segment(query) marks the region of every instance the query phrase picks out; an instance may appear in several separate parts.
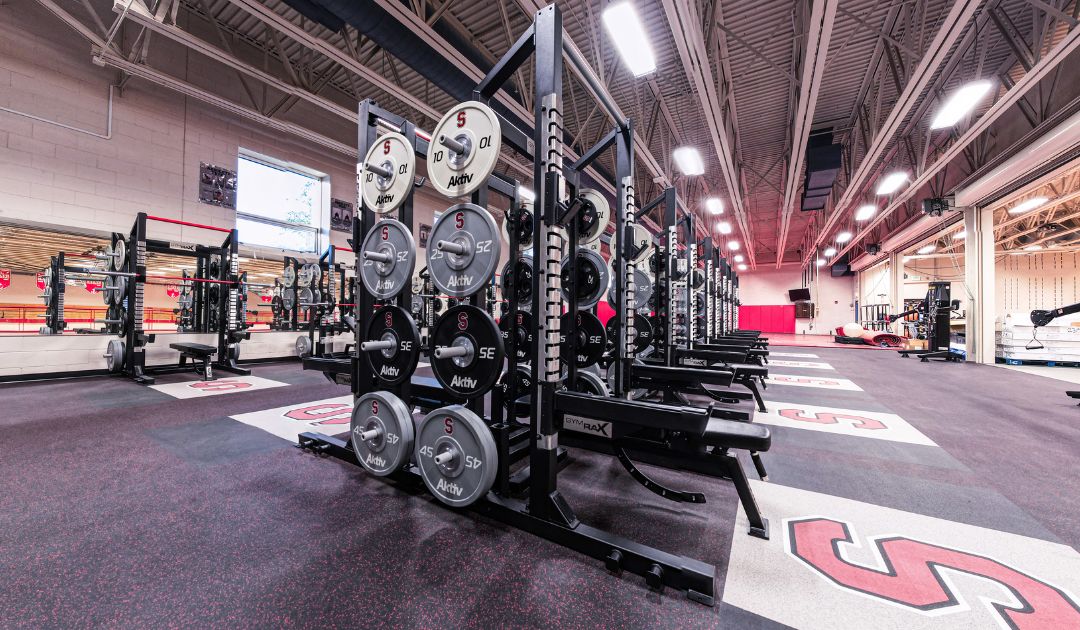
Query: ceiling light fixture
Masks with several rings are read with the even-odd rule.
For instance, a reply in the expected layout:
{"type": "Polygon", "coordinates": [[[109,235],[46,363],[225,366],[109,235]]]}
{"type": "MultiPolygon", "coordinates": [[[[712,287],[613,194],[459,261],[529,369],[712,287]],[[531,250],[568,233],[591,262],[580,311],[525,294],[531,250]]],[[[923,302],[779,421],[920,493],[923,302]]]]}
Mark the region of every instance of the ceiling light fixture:
{"type": "Polygon", "coordinates": [[[823,253],[825,257],[830,257],[834,256],[837,252],[836,248],[832,247],[829,247],[825,249],[823,253]]]}
{"type": "Polygon", "coordinates": [[[816,266],[820,267],[825,266],[826,262],[823,258],[818,258],[815,262],[816,262],[816,266]]]}
{"type": "Polygon", "coordinates": [[[723,203],[721,199],[713,197],[705,200],[706,207],[711,214],[716,215],[722,214],[724,211],[723,203]]]}
{"type": "Polygon", "coordinates": [[[1048,202],[1048,198],[1039,196],[1031,198],[1007,210],[1009,214],[1020,214],[1034,210],[1048,202]]]}
{"type": "Polygon", "coordinates": [[[740,245],[738,241],[732,240],[727,243],[728,250],[729,249],[733,251],[737,251],[740,247],[740,245]]]}
{"type": "Polygon", "coordinates": [[[741,263],[745,261],[744,256],[740,254],[736,254],[733,258],[733,260],[737,263],[741,263]]]}
{"type": "Polygon", "coordinates": [[[519,187],[518,192],[519,192],[519,196],[522,200],[530,202],[534,202],[536,198],[535,192],[528,188],[523,187],[519,187]]]}
{"type": "Polygon", "coordinates": [[[704,166],[700,154],[696,148],[692,147],[679,147],[673,151],[673,157],[678,167],[685,175],[689,176],[702,175],[704,172],[704,166]]]}
{"type": "Polygon", "coordinates": [[[876,190],[877,195],[882,196],[891,195],[900,189],[908,180],[908,173],[900,171],[891,173],[884,178],[879,184],[876,190]]]}
{"type": "Polygon", "coordinates": [[[1036,245],[1032,245],[1022,248],[1026,251],[1035,251],[1042,250],[1044,246],[1035,244],[1036,245]]]}
{"type": "Polygon", "coordinates": [[[851,232],[846,231],[839,233],[836,237],[836,242],[840,244],[844,244],[851,240],[853,236],[851,232]]]}
{"type": "Polygon", "coordinates": [[[931,129],[936,130],[951,127],[958,123],[961,119],[975,108],[991,89],[993,85],[990,81],[981,80],[969,83],[963,86],[958,90],[944,103],[935,116],[931,124],[931,129]]]}
{"type": "Polygon", "coordinates": [[[953,240],[962,240],[966,238],[966,230],[962,230],[959,232],[955,233],[952,237],[953,240]]]}
{"type": "Polygon", "coordinates": [[[740,271],[746,271],[747,269],[747,265],[743,264],[739,264],[736,268],[740,271]]]}
{"type": "Polygon", "coordinates": [[[876,205],[871,204],[867,204],[857,208],[854,218],[855,221],[865,221],[873,217],[877,210],[876,205]]]}
{"type": "Polygon", "coordinates": [[[637,78],[656,71],[656,60],[642,23],[632,3],[627,0],[609,5],[603,12],[602,18],[609,36],[630,72],[637,78]]]}
{"type": "Polygon", "coordinates": [[[731,234],[733,230],[732,225],[728,222],[724,221],[717,224],[717,228],[720,233],[726,235],[731,234]]]}

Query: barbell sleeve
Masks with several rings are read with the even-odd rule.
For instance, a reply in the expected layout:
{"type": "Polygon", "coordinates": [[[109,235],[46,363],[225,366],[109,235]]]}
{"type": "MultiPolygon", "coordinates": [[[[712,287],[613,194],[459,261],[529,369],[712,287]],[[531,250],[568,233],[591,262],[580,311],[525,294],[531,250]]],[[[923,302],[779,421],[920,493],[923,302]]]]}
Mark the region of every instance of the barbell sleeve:
{"type": "Polygon", "coordinates": [[[391,340],[379,340],[377,341],[365,341],[361,343],[360,348],[362,351],[369,352],[381,351],[393,349],[395,346],[395,342],[391,340]]]}
{"type": "Polygon", "coordinates": [[[461,357],[467,355],[469,351],[465,346],[451,346],[449,347],[436,347],[434,353],[435,358],[439,359],[461,357]]]}
{"type": "Polygon", "coordinates": [[[362,441],[368,441],[378,437],[380,432],[377,428],[373,428],[366,431],[361,432],[356,436],[362,441]]]}
{"type": "Polygon", "coordinates": [[[453,254],[460,255],[465,255],[468,251],[468,246],[452,241],[439,240],[436,247],[441,251],[446,251],[453,254]]]}
{"type": "Polygon", "coordinates": [[[466,146],[455,139],[444,134],[440,134],[439,139],[439,143],[451,151],[459,155],[466,153],[466,146]]]}
{"type": "Polygon", "coordinates": [[[434,462],[438,465],[443,465],[455,458],[457,454],[455,449],[451,448],[447,450],[434,456],[434,462]]]}
{"type": "Polygon", "coordinates": [[[388,263],[394,260],[393,254],[371,250],[369,251],[364,251],[362,256],[366,259],[382,263],[388,263]]]}
{"type": "Polygon", "coordinates": [[[367,170],[373,173],[383,179],[390,179],[393,175],[393,171],[382,166],[383,165],[372,163],[366,163],[364,167],[367,170]]]}

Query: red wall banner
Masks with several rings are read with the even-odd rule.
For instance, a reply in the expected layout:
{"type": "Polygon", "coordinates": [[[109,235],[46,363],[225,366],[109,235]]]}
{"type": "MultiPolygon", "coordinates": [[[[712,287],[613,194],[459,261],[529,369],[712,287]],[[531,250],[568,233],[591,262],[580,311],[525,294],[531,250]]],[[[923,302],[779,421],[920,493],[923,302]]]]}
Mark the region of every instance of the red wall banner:
{"type": "Polygon", "coordinates": [[[0,290],[4,289],[9,287],[11,283],[11,269],[0,269],[0,290]]]}
{"type": "Polygon", "coordinates": [[[745,305],[739,307],[739,328],[747,330],[759,330],[766,333],[795,333],[795,307],[793,303],[786,305],[745,305]]]}

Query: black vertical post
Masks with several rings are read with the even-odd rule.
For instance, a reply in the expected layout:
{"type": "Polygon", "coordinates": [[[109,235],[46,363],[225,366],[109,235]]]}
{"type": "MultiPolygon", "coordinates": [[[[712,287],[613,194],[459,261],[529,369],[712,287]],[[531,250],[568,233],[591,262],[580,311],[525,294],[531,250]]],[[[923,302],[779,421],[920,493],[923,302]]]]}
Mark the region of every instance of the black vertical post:
{"type": "MultiPolygon", "coordinates": [[[[357,327],[354,337],[354,349],[352,357],[352,390],[355,398],[374,389],[374,374],[367,361],[361,360],[359,348],[364,339],[368,325],[375,307],[374,297],[367,291],[362,282],[357,282],[356,301],[356,315],[357,327]]],[[[374,212],[366,207],[359,189],[360,183],[360,175],[358,171],[356,197],[357,209],[353,221],[352,239],[355,247],[355,269],[361,270],[363,265],[361,244],[364,237],[373,226],[376,219],[374,212]]],[[[358,124],[357,161],[358,165],[364,160],[371,145],[376,140],[376,130],[370,109],[372,102],[364,99],[359,105],[358,124]]]]}
{"type": "Polygon", "coordinates": [[[633,245],[631,234],[633,220],[636,216],[637,202],[634,188],[633,165],[634,161],[633,130],[632,121],[627,120],[619,130],[616,139],[616,222],[614,246],[612,250],[615,256],[614,273],[616,313],[617,323],[621,339],[617,339],[615,345],[615,359],[612,367],[615,371],[615,390],[611,393],[617,397],[630,396],[630,372],[633,361],[632,338],[634,319],[632,311],[633,302],[626,294],[629,261],[633,245]]]}

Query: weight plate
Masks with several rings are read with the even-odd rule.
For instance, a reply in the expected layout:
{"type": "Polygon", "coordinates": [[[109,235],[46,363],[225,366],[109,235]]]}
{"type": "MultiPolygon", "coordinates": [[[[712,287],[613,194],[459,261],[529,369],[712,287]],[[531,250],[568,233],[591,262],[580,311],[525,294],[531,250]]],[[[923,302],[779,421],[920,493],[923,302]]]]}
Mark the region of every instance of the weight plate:
{"type": "MultiPolygon", "coordinates": [[[[519,251],[531,249],[533,237],[533,215],[531,202],[522,201],[521,205],[517,230],[518,245],[519,251]]],[[[509,211],[504,216],[501,228],[504,241],[510,246],[509,224],[509,211]]]]}
{"type": "Polygon", "coordinates": [[[121,340],[117,339],[113,339],[108,342],[106,355],[102,355],[106,358],[107,368],[110,373],[118,373],[122,370],[124,361],[125,343],[121,340]]]}
{"type": "MultiPolygon", "coordinates": [[[[580,249],[577,253],[576,286],[577,300],[577,306],[579,310],[591,309],[595,305],[608,289],[609,279],[608,267],[600,254],[590,249],[580,249]]],[[[570,256],[566,256],[562,261],[561,272],[563,299],[569,301],[570,296],[566,289],[569,283],[570,275],[570,256]]]]}
{"type": "Polygon", "coordinates": [[[652,244],[652,239],[647,229],[639,224],[632,224],[632,230],[631,243],[635,252],[640,248],[644,248],[639,251],[638,255],[631,258],[630,261],[636,265],[640,264],[650,257],[653,253],[654,247],[652,244]]]}
{"type": "Polygon", "coordinates": [[[110,255],[110,259],[106,261],[106,269],[110,263],[114,271],[119,271],[123,270],[126,263],[126,242],[122,239],[118,239],[107,251],[110,255]]]}
{"type": "Polygon", "coordinates": [[[283,283],[287,288],[295,284],[296,278],[296,270],[292,265],[288,265],[284,267],[282,275],[283,283]]]}
{"type": "Polygon", "coordinates": [[[297,280],[299,286],[305,287],[311,284],[313,279],[313,272],[312,265],[308,264],[304,264],[300,268],[297,274],[297,280]]]}
{"type": "Polygon", "coordinates": [[[294,288],[286,288],[282,293],[282,305],[286,311],[290,311],[293,309],[296,303],[296,294],[294,288]]]}
{"type": "Polygon", "coordinates": [[[493,386],[502,369],[504,354],[502,334],[491,317],[481,309],[470,305],[459,305],[447,310],[436,323],[430,336],[432,371],[444,388],[464,398],[470,398],[482,395],[493,386]]]}
{"type": "Polygon", "coordinates": [[[300,335],[296,340],[294,344],[294,348],[297,356],[301,358],[309,356],[312,350],[312,344],[310,338],[306,335],[300,335]]]}
{"type": "MultiPolygon", "coordinates": [[[[516,375],[516,397],[519,402],[530,399],[534,384],[530,367],[519,365],[515,371],[516,375]]],[[[512,413],[515,417],[524,418],[529,416],[529,410],[528,405],[518,405],[512,413]]],[[[501,385],[507,386],[509,378],[510,372],[505,372],[499,381],[501,385]]],[[[507,408],[511,407],[509,392],[509,388],[507,388],[507,396],[504,400],[507,408]]]]}
{"type": "Polygon", "coordinates": [[[412,416],[408,407],[401,399],[389,392],[377,391],[365,394],[356,401],[350,422],[351,445],[359,463],[369,472],[377,476],[388,476],[408,464],[413,452],[415,431],[412,416]]]}
{"type": "Polygon", "coordinates": [[[433,312],[436,314],[440,313],[443,309],[443,301],[440,297],[436,297],[430,298],[433,302],[433,312]]]}
{"type": "Polygon", "coordinates": [[[411,295],[411,307],[412,313],[415,317],[419,317],[422,315],[424,308],[424,297],[417,295],[411,295]]]}
{"type": "Polygon", "coordinates": [[[705,271],[700,268],[696,268],[693,270],[692,285],[693,289],[700,289],[704,286],[705,280],[705,271]]]}
{"type": "Polygon", "coordinates": [[[601,357],[606,347],[606,335],[604,327],[596,316],[587,311],[578,311],[577,316],[577,336],[573,348],[567,348],[567,335],[571,325],[570,313],[563,314],[560,321],[560,341],[564,344],[563,353],[568,355],[572,353],[575,357],[577,367],[585,367],[595,364],[601,357]]]}
{"type": "Polygon", "coordinates": [[[112,282],[116,288],[111,291],[111,294],[114,304],[121,305],[127,296],[128,281],[127,277],[120,276],[112,278],[112,282]]]}
{"type": "Polygon", "coordinates": [[[317,284],[322,277],[322,270],[321,266],[317,263],[313,263],[310,265],[311,269],[312,282],[317,284]]]}
{"type": "Polygon", "coordinates": [[[578,243],[584,245],[598,241],[610,222],[610,207],[607,201],[599,191],[586,188],[578,190],[578,195],[587,202],[585,206],[578,214],[578,243]]]}
{"type": "Polygon", "coordinates": [[[375,224],[365,237],[361,247],[363,260],[360,273],[362,282],[369,292],[378,299],[392,299],[408,287],[415,266],[416,252],[415,242],[410,230],[404,224],[392,219],[385,219],[375,224]]]}
{"type": "MultiPolygon", "coordinates": [[[[594,372],[583,370],[579,370],[577,374],[577,386],[576,391],[597,396],[610,397],[610,391],[601,376],[594,372]]],[[[563,383],[565,387],[565,379],[563,383]]]]}
{"type": "Polygon", "coordinates": [[[514,265],[514,288],[517,298],[517,307],[522,308],[528,308],[532,305],[533,285],[533,260],[531,255],[521,255],[512,263],[508,261],[502,269],[501,280],[502,297],[506,300],[510,299],[509,283],[511,276],[510,264],[514,265]]]}
{"type": "Polygon", "coordinates": [[[498,235],[498,227],[490,213],[479,206],[469,203],[462,203],[450,207],[436,220],[429,237],[429,244],[426,250],[427,262],[432,281],[441,292],[456,298],[468,297],[482,288],[492,277],[501,254],[501,242],[498,235]]]}
{"type": "Polygon", "coordinates": [[[459,104],[446,113],[434,129],[427,159],[429,179],[436,190],[448,197],[462,197],[470,194],[486,184],[498,161],[502,139],[499,119],[487,104],[475,101],[467,101],[459,104]],[[447,144],[463,148],[460,153],[447,146],[447,144]]]}
{"type": "MultiPolygon", "coordinates": [[[[635,310],[647,309],[649,299],[652,295],[653,291],[652,277],[648,273],[636,266],[632,266],[632,276],[634,280],[635,295],[634,306],[635,310]]],[[[607,295],[607,301],[610,306],[618,311],[618,306],[615,302],[616,300],[614,286],[615,283],[610,283],[607,295]]],[[[614,277],[613,267],[608,266],[609,274],[614,277]]]]}
{"type": "MultiPolygon", "coordinates": [[[[615,371],[614,366],[610,366],[607,371],[606,379],[609,392],[615,392],[615,371]]],[[[639,400],[643,399],[648,395],[648,391],[642,388],[635,388],[631,389],[629,398],[633,400],[639,400]]],[[[635,358],[634,363],[636,366],[645,363],[639,359],[635,358]]]]}
{"type": "Polygon", "coordinates": [[[315,302],[315,298],[314,291],[308,287],[304,287],[299,290],[297,294],[300,307],[303,308],[310,308],[310,305],[315,302]]]}
{"type": "Polygon", "coordinates": [[[505,349],[509,349],[513,345],[517,362],[530,362],[532,357],[536,354],[536,348],[535,337],[533,333],[533,318],[531,312],[519,309],[514,316],[506,315],[500,319],[499,325],[505,349]],[[510,343],[511,333],[511,322],[513,322],[513,344],[510,343]]]}
{"type": "Polygon", "coordinates": [[[365,206],[375,212],[382,214],[394,211],[405,201],[413,187],[415,168],[415,152],[406,138],[399,133],[391,132],[382,136],[369,148],[360,175],[361,195],[365,206]],[[381,175],[374,170],[384,171],[381,175]]]}
{"type": "MultiPolygon", "coordinates": [[[[633,341],[635,347],[635,351],[639,353],[643,351],[653,344],[655,331],[652,322],[647,318],[639,313],[635,313],[634,320],[635,337],[633,341]]],[[[618,320],[616,316],[609,319],[605,328],[608,339],[613,341],[622,338],[619,333],[618,320]]]]}
{"type": "Polygon", "coordinates": [[[456,507],[467,506],[484,497],[494,483],[497,471],[498,457],[494,439],[481,418],[464,406],[454,405],[433,410],[422,419],[418,428],[414,448],[416,462],[426,486],[443,503],[456,507]]]}
{"type": "Polygon", "coordinates": [[[50,286],[46,286],[43,290],[43,292],[40,297],[42,298],[45,304],[49,303],[52,297],[53,292],[53,288],[50,286]]]}
{"type": "Polygon", "coordinates": [[[51,287],[53,283],[53,267],[49,266],[44,269],[43,274],[43,282],[46,287],[51,287]]]}
{"type": "Polygon", "coordinates": [[[367,329],[365,339],[370,342],[390,342],[394,345],[384,349],[362,351],[375,375],[387,386],[397,385],[410,378],[416,367],[420,354],[420,337],[414,319],[406,310],[395,305],[386,305],[374,312],[367,329]]]}

